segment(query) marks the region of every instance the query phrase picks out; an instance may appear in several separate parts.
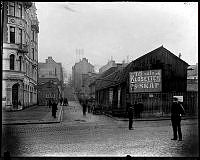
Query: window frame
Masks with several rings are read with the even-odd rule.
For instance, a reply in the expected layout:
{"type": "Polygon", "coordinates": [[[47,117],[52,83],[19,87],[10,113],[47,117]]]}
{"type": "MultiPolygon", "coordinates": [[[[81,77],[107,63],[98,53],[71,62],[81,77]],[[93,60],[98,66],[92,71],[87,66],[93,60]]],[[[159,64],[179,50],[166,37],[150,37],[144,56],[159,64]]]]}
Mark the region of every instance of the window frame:
{"type": "Polygon", "coordinates": [[[23,15],[22,4],[18,4],[18,14],[19,18],[22,18],[23,15]]]}
{"type": "Polygon", "coordinates": [[[15,70],[15,56],[16,55],[12,54],[10,56],[10,70],[15,70]]]}
{"type": "Polygon", "coordinates": [[[15,2],[9,2],[9,15],[14,16],[15,16],[15,2]],[[11,8],[14,9],[13,14],[11,14],[11,8]],[[12,4],[14,5],[11,5],[12,4]]]}
{"type": "Polygon", "coordinates": [[[10,26],[10,43],[15,43],[16,41],[15,40],[15,36],[16,28],[14,26],[10,26]],[[12,29],[14,29],[14,32],[12,32],[12,29]]]}

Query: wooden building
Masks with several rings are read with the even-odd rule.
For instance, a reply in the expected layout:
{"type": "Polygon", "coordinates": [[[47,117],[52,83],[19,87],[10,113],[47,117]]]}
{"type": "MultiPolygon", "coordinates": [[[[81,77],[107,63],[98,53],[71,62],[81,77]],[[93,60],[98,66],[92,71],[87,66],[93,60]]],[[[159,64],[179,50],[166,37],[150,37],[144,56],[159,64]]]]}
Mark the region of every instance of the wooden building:
{"type": "MultiPolygon", "coordinates": [[[[187,91],[187,70],[188,64],[165,48],[162,46],[140,57],[128,64],[125,68],[119,69],[104,77],[100,77],[96,84],[96,91],[97,103],[101,105],[104,111],[114,114],[124,115],[127,109],[126,106],[127,101],[129,101],[133,104],[139,101],[143,103],[144,107],[144,111],[143,116],[147,115],[154,115],[161,116],[170,112],[170,108],[172,101],[172,96],[186,96],[185,92],[187,91]]],[[[188,102],[183,101],[183,105],[188,102]]],[[[188,98],[183,97],[184,100],[188,98]]]]}

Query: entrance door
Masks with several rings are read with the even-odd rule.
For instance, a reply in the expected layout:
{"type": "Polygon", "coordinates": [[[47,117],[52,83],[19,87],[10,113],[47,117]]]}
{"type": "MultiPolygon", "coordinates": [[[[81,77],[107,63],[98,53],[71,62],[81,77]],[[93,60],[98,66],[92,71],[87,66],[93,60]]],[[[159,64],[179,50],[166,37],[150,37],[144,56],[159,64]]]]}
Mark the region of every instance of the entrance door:
{"type": "Polygon", "coordinates": [[[18,92],[19,84],[17,83],[18,84],[14,84],[12,88],[12,103],[14,108],[17,108],[18,106],[18,92]]]}

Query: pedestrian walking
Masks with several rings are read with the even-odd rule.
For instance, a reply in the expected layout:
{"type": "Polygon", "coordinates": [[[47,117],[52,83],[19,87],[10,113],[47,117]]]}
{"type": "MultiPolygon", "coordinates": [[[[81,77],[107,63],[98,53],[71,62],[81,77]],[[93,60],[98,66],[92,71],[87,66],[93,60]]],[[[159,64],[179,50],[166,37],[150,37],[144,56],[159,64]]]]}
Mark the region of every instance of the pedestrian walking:
{"type": "Polygon", "coordinates": [[[63,103],[63,98],[61,96],[60,101],[60,105],[64,104],[63,103]]]}
{"type": "Polygon", "coordinates": [[[51,100],[49,98],[48,103],[49,108],[51,108],[52,104],[51,100]]]}
{"type": "Polygon", "coordinates": [[[133,126],[133,115],[134,111],[133,107],[132,107],[130,102],[127,103],[128,111],[129,125],[129,130],[132,130],[133,129],[132,124],[133,126]]]}
{"type": "Polygon", "coordinates": [[[52,105],[52,115],[55,119],[56,118],[56,114],[57,110],[58,110],[56,101],[54,101],[52,105]]]}
{"type": "Polygon", "coordinates": [[[139,102],[137,105],[138,109],[138,118],[141,118],[141,115],[143,111],[144,107],[143,103],[140,101],[139,102]]]}
{"type": "Polygon", "coordinates": [[[173,99],[173,103],[171,109],[171,118],[173,133],[173,138],[170,140],[177,140],[177,130],[178,132],[179,141],[182,141],[181,123],[181,117],[184,113],[185,115],[185,111],[183,107],[180,103],[179,101],[178,103],[178,98],[174,97],[173,99]]]}
{"type": "Polygon", "coordinates": [[[87,105],[85,100],[82,104],[83,110],[83,115],[85,116],[86,115],[87,105]]]}

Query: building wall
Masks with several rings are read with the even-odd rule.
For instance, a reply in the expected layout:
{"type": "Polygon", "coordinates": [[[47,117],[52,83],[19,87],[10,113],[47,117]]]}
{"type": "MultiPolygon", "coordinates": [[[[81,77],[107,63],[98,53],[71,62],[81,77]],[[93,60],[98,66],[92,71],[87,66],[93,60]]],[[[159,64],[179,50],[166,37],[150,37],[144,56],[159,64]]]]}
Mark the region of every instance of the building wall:
{"type": "Polygon", "coordinates": [[[36,12],[35,4],[31,2],[4,2],[4,8],[3,37],[3,81],[3,96],[6,96],[6,108],[13,109],[13,104],[12,89],[15,84],[19,84],[18,91],[18,99],[24,107],[29,107],[27,106],[33,105],[37,103],[37,92],[36,87],[37,83],[37,79],[38,49],[38,39],[39,27],[36,12]],[[14,68],[10,68],[11,59],[10,55],[14,55],[14,68]],[[12,29],[11,27],[15,28],[13,34],[11,34],[12,29]]]}
{"type": "Polygon", "coordinates": [[[73,86],[76,92],[80,93],[84,93],[85,89],[83,86],[84,86],[84,81],[86,81],[85,76],[83,76],[84,74],[93,73],[94,73],[94,66],[89,63],[88,60],[89,59],[83,58],[80,62],[76,63],[72,68],[72,76],[73,86]]]}
{"type": "Polygon", "coordinates": [[[38,74],[39,78],[57,78],[59,80],[60,84],[58,86],[59,90],[62,96],[63,94],[63,75],[62,64],[60,63],[55,62],[52,58],[53,57],[49,57],[47,58],[45,63],[39,63],[38,66],[38,74]]]}
{"type": "Polygon", "coordinates": [[[47,83],[39,85],[38,86],[38,105],[48,105],[48,101],[50,100],[54,100],[58,101],[59,99],[59,90],[58,86],[54,84],[51,82],[47,82],[47,83]]]}

